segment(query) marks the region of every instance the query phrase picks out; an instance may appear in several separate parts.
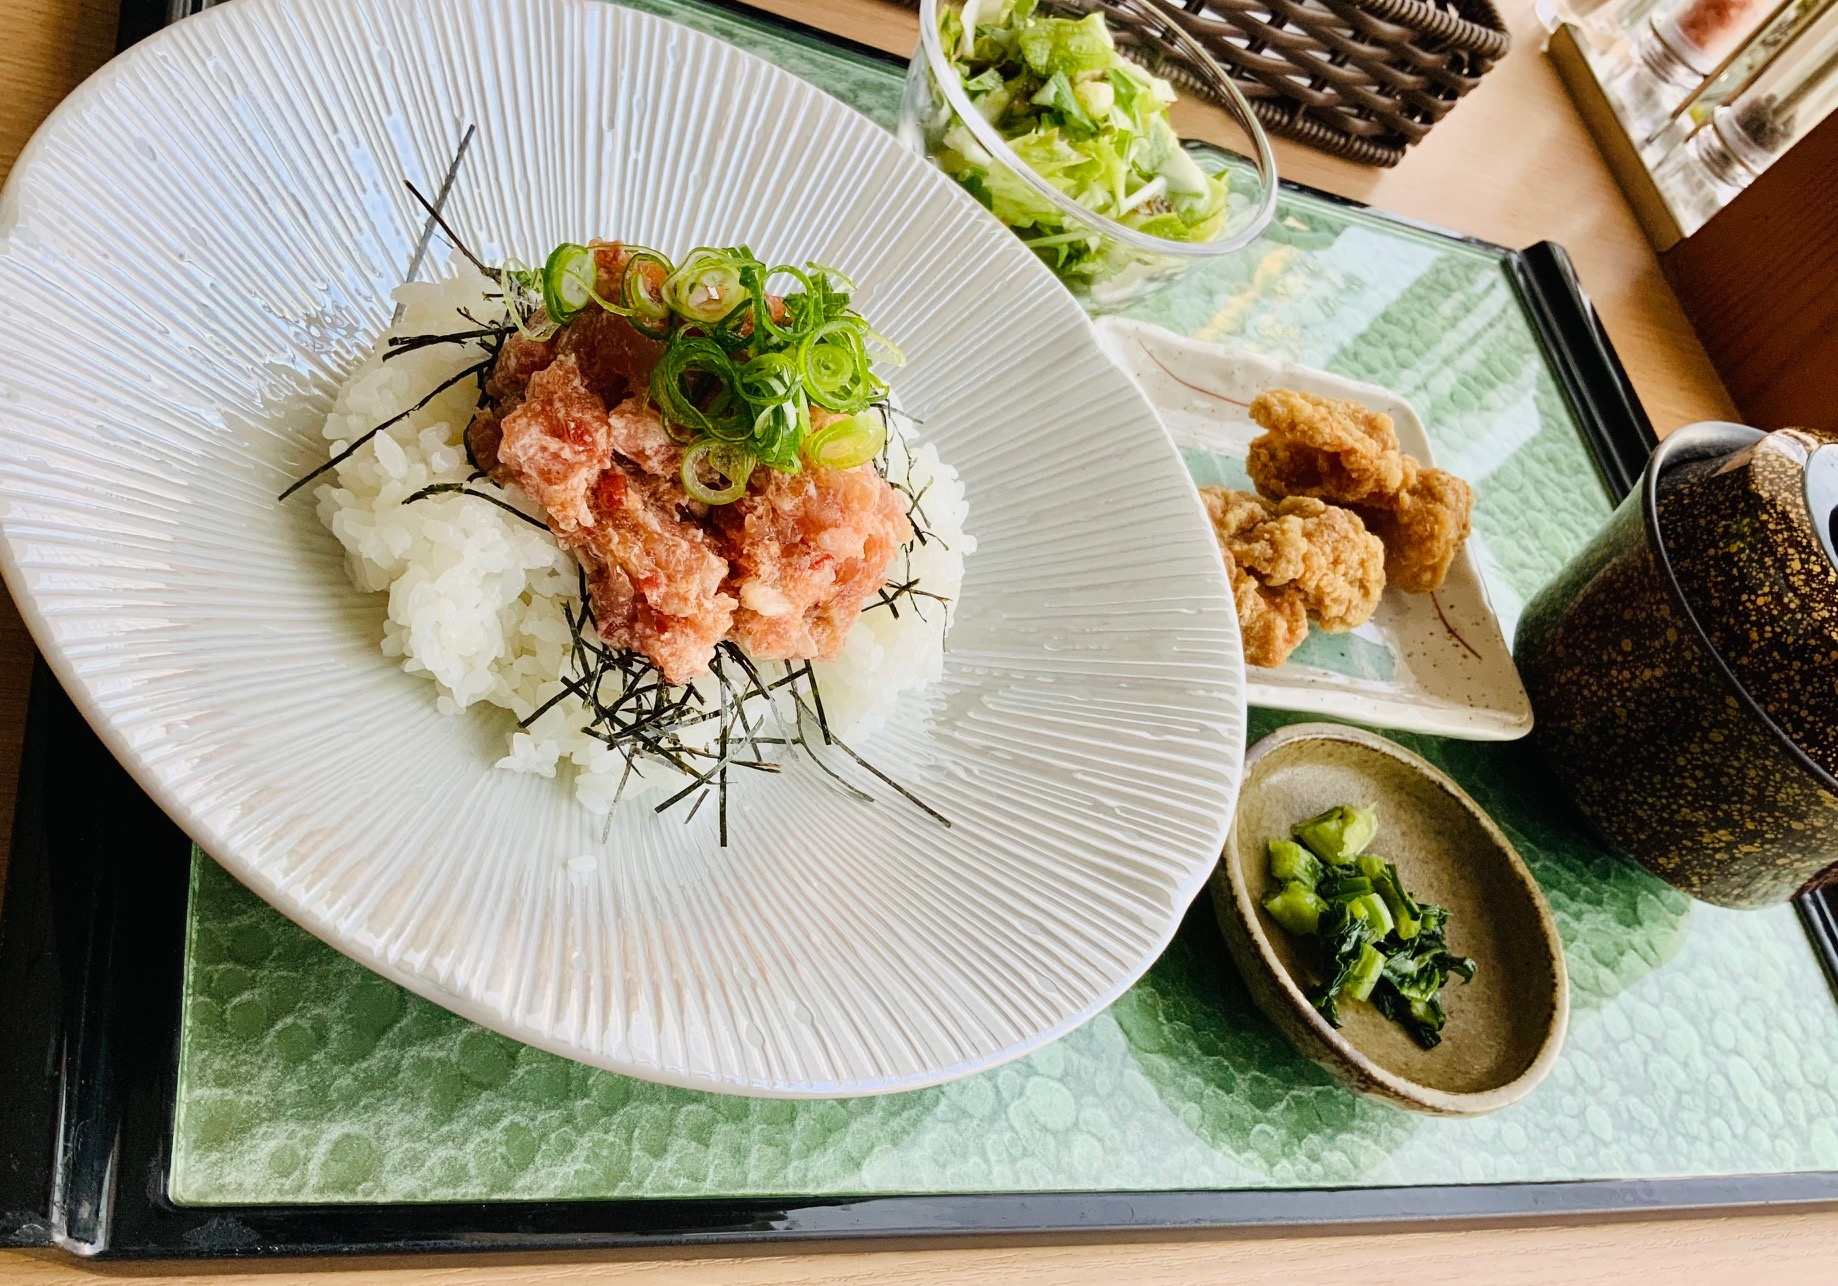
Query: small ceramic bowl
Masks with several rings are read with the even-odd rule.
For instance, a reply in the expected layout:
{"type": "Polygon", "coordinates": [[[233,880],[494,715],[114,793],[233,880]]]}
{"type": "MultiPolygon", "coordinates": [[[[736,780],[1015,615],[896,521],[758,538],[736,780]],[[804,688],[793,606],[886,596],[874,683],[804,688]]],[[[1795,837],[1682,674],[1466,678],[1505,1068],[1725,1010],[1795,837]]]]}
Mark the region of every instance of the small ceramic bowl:
{"type": "Polygon", "coordinates": [[[1524,1097],[1546,1075],[1559,1053],[1568,1021],[1568,986],[1560,942],[1545,899],[1506,836],[1456,783],[1419,756],[1376,734],[1342,724],[1310,723],[1287,726],[1262,739],[1249,751],[1237,814],[1211,889],[1222,932],[1255,1001],[1295,1047],[1357,1090],[1415,1111],[1465,1117],[1495,1111],[1524,1097]],[[1337,1030],[1316,1011],[1307,995],[1318,983],[1310,942],[1292,938],[1260,906],[1268,881],[1266,840],[1287,837],[1294,822],[1347,803],[1376,806],[1380,830],[1370,849],[1393,861],[1413,898],[1449,909],[1448,945],[1477,963],[1471,983],[1452,978],[1441,994],[1449,1018],[1439,1047],[1425,1051],[1404,1029],[1362,1002],[1345,1002],[1337,1030]]]}

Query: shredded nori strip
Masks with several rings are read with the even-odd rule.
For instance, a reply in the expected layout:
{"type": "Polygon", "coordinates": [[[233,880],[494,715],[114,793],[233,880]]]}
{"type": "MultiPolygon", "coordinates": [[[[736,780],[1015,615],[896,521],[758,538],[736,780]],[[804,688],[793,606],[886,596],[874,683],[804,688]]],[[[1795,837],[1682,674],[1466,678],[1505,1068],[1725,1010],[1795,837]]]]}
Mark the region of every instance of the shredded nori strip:
{"type": "Polygon", "coordinates": [[[867,605],[864,611],[885,606],[896,620],[900,616],[898,603],[902,596],[912,601],[915,612],[925,619],[919,608],[919,600],[929,600],[948,606],[951,599],[919,588],[919,580],[910,577],[898,583],[890,582],[879,590],[875,601],[867,605]]]}
{"type": "Polygon", "coordinates": [[[438,494],[461,494],[484,500],[545,531],[549,530],[547,523],[536,517],[520,510],[502,498],[472,488],[465,483],[437,483],[424,487],[401,501],[405,506],[438,494]]]}
{"type": "MultiPolygon", "coordinates": [[[[431,202],[406,178],[404,185],[417,202],[426,210],[432,221],[448,239],[450,243],[482,273],[495,280],[497,274],[485,264],[453,230],[445,220],[441,210],[448,191],[443,188],[440,203],[431,202]]],[[[467,137],[469,142],[471,134],[470,129],[467,137]]]]}
{"type": "Polygon", "coordinates": [[[642,760],[662,761],[688,778],[681,788],[653,807],[660,815],[691,799],[691,817],[711,793],[717,801],[719,844],[728,846],[728,769],[739,768],[777,774],[783,767],[767,750],[797,749],[851,797],[871,804],[874,798],[847,781],[825,759],[805,731],[805,716],[814,721],[823,746],[832,746],[946,828],[950,820],[831,733],[812,664],[786,665],[784,676],[771,680],[731,641],[718,644],[710,664],[718,698],[712,709],[693,685],[671,685],[648,658],[636,650],[610,647],[598,636],[582,570],[580,609],[564,609],[572,633],[569,672],[563,677],[561,689],[519,723],[525,729],[570,694],[583,700],[589,719],[582,731],[621,753],[626,762],[616,800],[642,760]],[[684,743],[683,733],[714,722],[712,749],[684,743]],[[782,720],[779,699],[789,698],[796,728],[782,720]]]}
{"type": "MultiPolygon", "coordinates": [[[[430,219],[424,224],[405,277],[405,281],[413,281],[418,274],[439,217],[439,209],[444,206],[451,193],[468,150],[477,132],[476,123],[469,124],[446,171],[434,206],[429,208],[430,219]]],[[[405,305],[399,303],[392,316],[392,325],[399,323],[405,310],[405,305]]]]}
{"type": "Polygon", "coordinates": [[[388,349],[382,360],[387,361],[409,352],[436,345],[466,343],[478,339],[515,334],[515,328],[510,326],[494,326],[447,333],[434,333],[410,336],[391,336],[386,343],[388,349]]]}
{"type": "Polygon", "coordinates": [[[277,499],[284,501],[310,482],[350,457],[380,433],[425,407],[439,395],[468,377],[481,373],[491,365],[493,358],[465,369],[444,381],[417,403],[362,434],[342,450],[285,489],[277,499]]]}

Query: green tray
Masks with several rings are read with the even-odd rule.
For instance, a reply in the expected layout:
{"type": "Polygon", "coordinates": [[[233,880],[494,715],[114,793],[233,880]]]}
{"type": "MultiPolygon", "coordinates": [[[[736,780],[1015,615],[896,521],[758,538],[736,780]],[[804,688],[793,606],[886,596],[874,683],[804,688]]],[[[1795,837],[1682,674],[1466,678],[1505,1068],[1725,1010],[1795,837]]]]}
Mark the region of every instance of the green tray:
{"type": "MultiPolygon", "coordinates": [[[[1575,999],[1568,1046],[1547,1083],[1523,1103],[1489,1118],[1462,1122],[1415,1117],[1351,1095],[1293,1052],[1249,1003],[1202,901],[1162,960],[1109,1011],[1031,1058],[942,1088],[867,1100],[792,1103],[714,1096],[646,1084],[570,1063],[480,1029],[372,975],[269,910],[202,854],[192,864],[176,1099],[166,1191],[178,1205],[238,1206],[714,1197],[1377,1188],[1757,1174],[1838,1169],[1838,1018],[1814,955],[1788,908],[1740,914],[1697,905],[1591,843],[1524,746],[1398,736],[1460,780],[1512,836],[1548,895],[1562,933],[1575,999]]],[[[1318,195],[1286,191],[1270,231],[1247,252],[1196,273],[1137,315],[1188,332],[1389,386],[1412,401],[1431,431],[1438,458],[1477,484],[1475,548],[1505,623],[1603,522],[1611,503],[1516,282],[1510,253],[1374,215],[1318,195]]],[[[737,43],[812,80],[884,124],[898,113],[899,69],[772,23],[682,0],[627,0],[737,43]]],[[[1253,711],[1252,738],[1291,718],[1253,711]]]]}

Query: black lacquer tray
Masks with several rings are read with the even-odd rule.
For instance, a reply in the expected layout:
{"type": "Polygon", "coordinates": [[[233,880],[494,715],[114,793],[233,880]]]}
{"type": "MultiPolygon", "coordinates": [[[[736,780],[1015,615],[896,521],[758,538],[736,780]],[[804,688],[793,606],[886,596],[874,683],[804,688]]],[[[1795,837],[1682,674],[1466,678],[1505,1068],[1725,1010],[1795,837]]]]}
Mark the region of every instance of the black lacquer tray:
{"type": "MultiPolygon", "coordinates": [[[[105,751],[41,664],[35,673],[0,945],[0,1242],[122,1257],[367,1253],[467,1249],[533,1249],[915,1235],[1246,1227],[1539,1217],[1838,1200],[1838,1175],[1817,1167],[1793,1173],[1628,1180],[1247,1188],[1183,1191],[930,1192],[910,1195],[796,1197],[181,1206],[169,1194],[191,846],[105,751]]],[[[1626,494],[1653,444],[1653,432],[1561,248],[1546,243],[1518,252],[1466,242],[1499,257],[1610,500],[1626,494]]],[[[1838,904],[1820,895],[1803,900],[1799,911],[1828,970],[1838,961],[1838,904]]],[[[887,56],[735,6],[716,11],[873,63],[887,56]]],[[[125,45],[189,10],[127,0],[120,25],[125,45]]],[[[1296,199],[1343,205],[1334,198],[1287,185],[1296,199]]],[[[1830,1007],[1822,991],[1781,1002],[1830,1007]]],[[[1400,223],[1417,237],[1446,235],[1400,223]]]]}

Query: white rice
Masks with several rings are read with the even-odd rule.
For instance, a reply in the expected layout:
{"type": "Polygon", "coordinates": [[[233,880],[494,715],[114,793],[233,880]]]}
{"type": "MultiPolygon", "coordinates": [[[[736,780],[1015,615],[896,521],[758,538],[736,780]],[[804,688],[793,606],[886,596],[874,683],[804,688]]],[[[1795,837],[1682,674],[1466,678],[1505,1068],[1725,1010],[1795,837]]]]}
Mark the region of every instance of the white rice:
{"type": "MultiPolygon", "coordinates": [[[[316,492],[319,516],[346,549],[348,574],[360,589],[388,593],[388,616],[380,646],[407,671],[433,680],[440,710],[457,715],[479,702],[503,708],[522,721],[562,690],[573,635],[563,610],[578,603],[579,575],[574,558],[545,530],[472,495],[436,494],[406,505],[402,501],[432,484],[464,482],[472,471],[461,438],[474,408],[478,387],[470,375],[417,410],[408,410],[444,381],[483,358],[478,345],[435,344],[383,361],[389,337],[471,329],[460,310],[488,320],[495,315],[491,281],[457,259],[440,282],[406,284],[395,293],[405,312],[342,389],[322,431],[333,455],[379,423],[410,411],[338,465],[316,492]]],[[[862,614],[836,661],[816,666],[827,721],[838,736],[855,744],[883,725],[901,693],[923,688],[941,676],[945,633],[961,587],[964,559],[976,542],[962,530],[966,512],[962,483],[931,445],[916,442],[909,422],[897,416],[888,454],[888,478],[923,499],[923,526],[932,538],[897,555],[889,572],[898,583],[915,579],[928,597],[902,597],[895,612],[879,606],[862,614]]],[[[608,812],[626,770],[624,756],[583,732],[589,718],[579,698],[569,694],[523,731],[511,732],[500,769],[571,779],[574,794],[593,813],[608,812]]],[[[473,484],[540,519],[540,508],[518,489],[473,484]]],[[[651,768],[653,784],[677,775],[671,769],[651,768]]]]}

